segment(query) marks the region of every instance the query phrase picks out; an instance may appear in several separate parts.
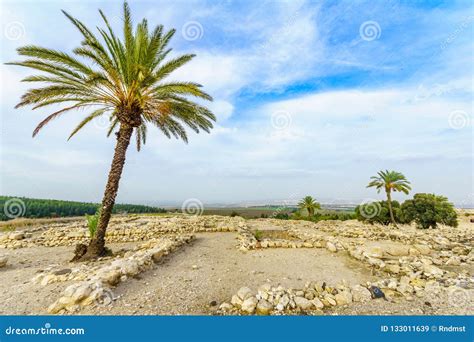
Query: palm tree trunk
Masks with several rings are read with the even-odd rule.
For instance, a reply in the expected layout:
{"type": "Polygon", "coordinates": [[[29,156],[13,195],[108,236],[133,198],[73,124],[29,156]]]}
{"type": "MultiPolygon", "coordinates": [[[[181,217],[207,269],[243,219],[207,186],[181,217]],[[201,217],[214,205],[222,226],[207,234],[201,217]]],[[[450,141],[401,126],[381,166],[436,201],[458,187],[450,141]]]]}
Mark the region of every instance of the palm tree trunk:
{"type": "Polygon", "coordinates": [[[86,253],[80,260],[86,260],[98,257],[104,255],[105,251],[105,235],[117,194],[120,180],[126,157],[126,152],[130,142],[131,136],[133,131],[133,127],[122,123],[118,133],[116,133],[117,139],[113,158],[102,202],[97,230],[95,235],[91,240],[86,253]]]}
{"type": "Polygon", "coordinates": [[[391,194],[390,190],[388,190],[386,191],[387,195],[387,200],[390,216],[391,221],[392,223],[395,227],[397,226],[395,220],[392,207],[391,198],[391,194]]]}

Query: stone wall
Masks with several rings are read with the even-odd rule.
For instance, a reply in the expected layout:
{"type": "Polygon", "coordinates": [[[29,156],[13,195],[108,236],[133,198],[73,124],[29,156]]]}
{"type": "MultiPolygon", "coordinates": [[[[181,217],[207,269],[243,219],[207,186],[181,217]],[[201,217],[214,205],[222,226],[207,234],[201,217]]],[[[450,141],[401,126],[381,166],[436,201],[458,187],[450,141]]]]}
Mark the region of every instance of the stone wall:
{"type": "MultiPolygon", "coordinates": [[[[152,268],[153,264],[160,261],[164,257],[183,245],[190,242],[194,239],[194,235],[188,235],[171,238],[160,238],[155,240],[149,241],[141,246],[134,252],[121,258],[117,258],[108,264],[99,268],[90,269],[82,267],[70,273],[75,275],[71,280],[80,280],[68,286],[64,291],[61,297],[48,308],[48,312],[52,314],[68,312],[76,312],[80,310],[82,306],[94,304],[109,304],[114,298],[112,288],[127,279],[152,268]]],[[[46,274],[40,279],[35,279],[32,281],[39,282],[43,285],[48,284],[43,279],[52,279],[59,276],[54,274],[46,274]]]]}

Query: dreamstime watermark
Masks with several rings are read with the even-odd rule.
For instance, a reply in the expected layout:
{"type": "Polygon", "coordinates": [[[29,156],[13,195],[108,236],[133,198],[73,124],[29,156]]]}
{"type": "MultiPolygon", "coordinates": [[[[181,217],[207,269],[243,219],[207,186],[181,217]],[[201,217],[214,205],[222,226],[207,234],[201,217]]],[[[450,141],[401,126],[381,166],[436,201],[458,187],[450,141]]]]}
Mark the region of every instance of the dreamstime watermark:
{"type": "Polygon", "coordinates": [[[457,27],[440,45],[440,49],[442,50],[446,49],[448,45],[452,43],[455,39],[467,29],[474,20],[474,15],[470,15],[465,18],[457,27]]]}
{"type": "Polygon", "coordinates": [[[101,115],[96,117],[92,120],[94,126],[99,129],[105,129],[110,127],[110,121],[108,117],[104,115],[101,115]]]}
{"type": "Polygon", "coordinates": [[[204,34],[204,29],[202,25],[197,21],[187,21],[182,27],[181,32],[184,39],[190,41],[194,41],[198,40],[202,38],[204,34]]]}
{"type": "Polygon", "coordinates": [[[298,195],[297,193],[292,193],[287,199],[283,200],[281,204],[273,211],[270,217],[271,218],[275,218],[282,214],[286,213],[287,210],[297,201],[298,195]]]}
{"type": "Polygon", "coordinates": [[[204,211],[204,207],[202,202],[199,199],[195,198],[191,198],[186,200],[182,203],[181,210],[183,214],[188,215],[194,216],[198,216],[202,215],[204,211]]]}
{"type": "Polygon", "coordinates": [[[53,328],[50,323],[44,323],[44,327],[34,328],[29,327],[25,328],[21,328],[9,326],[9,327],[5,329],[5,334],[8,335],[85,335],[85,328],[53,328]]]}
{"type": "Polygon", "coordinates": [[[266,53],[271,54],[273,50],[267,48],[271,47],[272,43],[276,43],[284,37],[288,37],[292,30],[292,26],[297,20],[299,15],[300,15],[299,11],[296,11],[286,19],[283,23],[280,30],[279,28],[271,34],[269,38],[259,45],[260,49],[265,50],[263,51],[270,50],[266,53]]]}
{"type": "Polygon", "coordinates": [[[117,299],[114,294],[112,290],[108,288],[104,288],[101,292],[97,299],[97,305],[100,306],[106,306],[110,305],[113,301],[117,299]]]}
{"type": "Polygon", "coordinates": [[[277,130],[285,130],[290,128],[292,123],[292,119],[290,113],[286,111],[280,110],[282,111],[277,111],[271,114],[271,123],[273,128],[277,130]]]}
{"type": "Polygon", "coordinates": [[[362,39],[366,41],[372,41],[378,39],[381,35],[382,30],[381,29],[380,25],[375,21],[366,21],[360,25],[359,30],[359,34],[362,39]]]}
{"type": "Polygon", "coordinates": [[[415,102],[419,102],[427,99],[432,97],[441,96],[450,92],[452,88],[447,85],[444,85],[437,83],[432,87],[431,88],[427,88],[422,84],[419,85],[415,94],[414,99],[415,102]]]}
{"type": "Polygon", "coordinates": [[[365,199],[359,206],[359,211],[361,216],[367,219],[370,219],[376,217],[381,211],[381,206],[379,202],[375,200],[371,199],[365,199]]]}
{"type": "MultiPolygon", "coordinates": [[[[450,306],[457,307],[463,307],[470,304],[471,302],[471,307],[472,305],[472,299],[468,291],[467,290],[457,286],[449,288],[448,289],[447,295],[448,297],[448,302],[450,306]]],[[[473,307],[469,309],[473,309],[474,307],[473,307]]]]}
{"type": "Polygon", "coordinates": [[[26,205],[24,201],[18,198],[13,198],[6,200],[3,206],[3,210],[6,217],[13,219],[21,217],[25,215],[26,213],[26,205]]]}
{"type": "Polygon", "coordinates": [[[17,21],[13,21],[6,24],[4,30],[4,35],[6,39],[14,41],[22,38],[25,36],[26,32],[24,25],[21,22],[17,21]]]}
{"type": "Polygon", "coordinates": [[[454,129],[462,129],[471,125],[472,120],[468,113],[464,111],[460,110],[456,110],[452,112],[451,112],[448,119],[449,126],[454,129]]]}

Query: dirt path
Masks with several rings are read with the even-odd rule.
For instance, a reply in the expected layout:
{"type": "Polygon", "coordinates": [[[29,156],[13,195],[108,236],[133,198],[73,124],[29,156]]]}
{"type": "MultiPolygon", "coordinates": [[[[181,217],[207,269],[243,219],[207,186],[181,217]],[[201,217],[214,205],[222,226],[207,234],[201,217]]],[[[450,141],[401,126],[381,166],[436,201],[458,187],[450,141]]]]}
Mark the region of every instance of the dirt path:
{"type": "Polygon", "coordinates": [[[114,290],[115,294],[119,297],[111,306],[84,309],[80,314],[111,314],[116,315],[139,314],[173,315],[182,314],[211,314],[216,307],[210,307],[210,302],[215,301],[219,304],[224,301],[229,301],[230,297],[242,286],[247,286],[255,290],[267,281],[276,284],[280,282],[283,286],[302,287],[307,280],[322,280],[332,284],[345,280],[351,285],[373,279],[367,269],[343,254],[333,254],[324,249],[269,249],[244,253],[235,248],[236,242],[234,233],[209,233],[197,235],[196,241],[191,245],[170,255],[167,259],[153,269],[140,275],[140,279],[130,279],[114,290]]]}

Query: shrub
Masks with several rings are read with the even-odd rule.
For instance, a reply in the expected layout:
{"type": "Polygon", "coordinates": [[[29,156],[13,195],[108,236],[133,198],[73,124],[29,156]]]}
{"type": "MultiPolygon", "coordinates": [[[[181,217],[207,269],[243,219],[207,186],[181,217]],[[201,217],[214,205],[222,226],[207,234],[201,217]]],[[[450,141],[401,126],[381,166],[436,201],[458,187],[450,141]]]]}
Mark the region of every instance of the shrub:
{"type": "Polygon", "coordinates": [[[438,223],[454,227],[458,226],[457,218],[457,214],[453,206],[446,197],[430,194],[418,193],[420,194],[415,194],[413,200],[406,200],[401,207],[402,211],[402,218],[405,223],[409,223],[415,221],[418,227],[423,229],[436,228],[438,223]]]}
{"type": "Polygon", "coordinates": [[[274,218],[283,220],[287,220],[289,219],[289,215],[286,213],[279,213],[275,215],[274,218]]]}
{"type": "Polygon", "coordinates": [[[257,229],[253,234],[256,240],[259,241],[261,240],[263,236],[263,232],[257,229]]]}
{"type": "MultiPolygon", "coordinates": [[[[358,205],[355,209],[355,217],[360,221],[367,222],[372,224],[377,223],[385,225],[389,225],[391,222],[389,209],[387,201],[376,201],[358,205]]],[[[395,220],[398,224],[402,222],[401,217],[401,207],[399,202],[392,200],[392,207],[394,215],[395,220]]]]}
{"type": "Polygon", "coordinates": [[[93,215],[87,215],[86,213],[86,218],[88,226],[89,233],[91,238],[92,238],[95,236],[100,215],[100,210],[99,210],[93,215]]]}
{"type": "MultiPolygon", "coordinates": [[[[338,211],[324,210],[320,210],[310,217],[302,214],[300,211],[296,211],[291,214],[288,218],[294,220],[304,220],[314,222],[329,220],[339,220],[343,221],[347,220],[351,220],[356,218],[355,213],[346,211],[338,211]]],[[[280,217],[276,216],[276,218],[281,219],[287,219],[284,217],[280,217]]]]}
{"type": "Polygon", "coordinates": [[[236,217],[241,215],[237,212],[236,211],[232,211],[230,215],[232,217],[236,217]]]}

